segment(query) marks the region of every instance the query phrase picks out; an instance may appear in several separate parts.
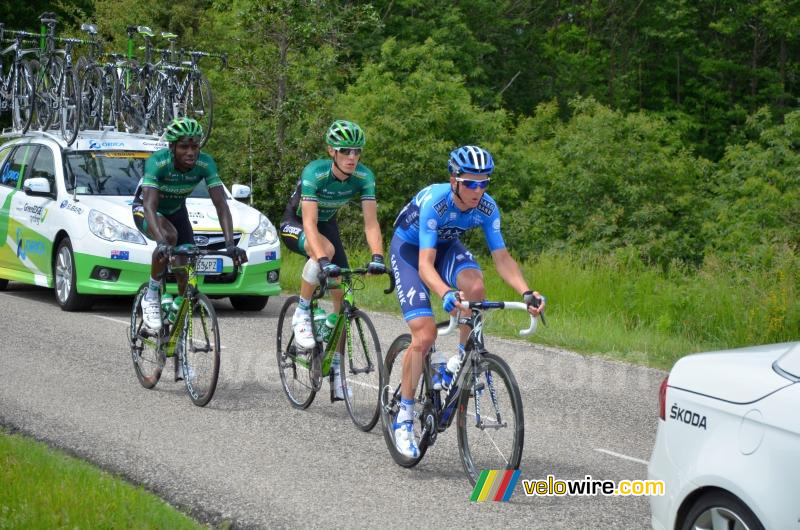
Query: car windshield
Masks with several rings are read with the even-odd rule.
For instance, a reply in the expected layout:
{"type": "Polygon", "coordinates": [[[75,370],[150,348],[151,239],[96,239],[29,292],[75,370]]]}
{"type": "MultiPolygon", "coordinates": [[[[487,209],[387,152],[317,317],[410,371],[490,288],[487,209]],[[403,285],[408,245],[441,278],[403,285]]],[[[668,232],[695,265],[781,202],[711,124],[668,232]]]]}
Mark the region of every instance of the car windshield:
{"type": "Polygon", "coordinates": [[[779,368],[792,376],[800,378],[800,343],[796,343],[793,347],[779,358],[776,363],[779,368]]]}
{"type": "MultiPolygon", "coordinates": [[[[133,196],[144,171],[144,162],[152,153],[144,151],[94,151],[70,152],[66,154],[66,180],[65,184],[68,192],[81,195],[133,196]]],[[[209,193],[203,180],[195,188],[189,197],[197,198],[209,198],[209,193]]]]}

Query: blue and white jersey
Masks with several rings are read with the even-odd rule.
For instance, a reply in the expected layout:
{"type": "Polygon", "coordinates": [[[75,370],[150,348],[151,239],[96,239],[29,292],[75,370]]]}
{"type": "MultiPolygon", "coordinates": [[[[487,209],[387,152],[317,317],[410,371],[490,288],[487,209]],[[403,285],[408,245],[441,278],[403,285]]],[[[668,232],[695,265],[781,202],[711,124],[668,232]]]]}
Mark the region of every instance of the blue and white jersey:
{"type": "Polygon", "coordinates": [[[432,184],[421,190],[400,212],[394,224],[396,235],[406,242],[424,248],[433,248],[459,238],[466,231],[479,226],[483,229],[490,251],[505,248],[505,244],[502,236],[499,209],[495,201],[486,192],[476,207],[463,212],[454,204],[450,183],[432,184]]]}

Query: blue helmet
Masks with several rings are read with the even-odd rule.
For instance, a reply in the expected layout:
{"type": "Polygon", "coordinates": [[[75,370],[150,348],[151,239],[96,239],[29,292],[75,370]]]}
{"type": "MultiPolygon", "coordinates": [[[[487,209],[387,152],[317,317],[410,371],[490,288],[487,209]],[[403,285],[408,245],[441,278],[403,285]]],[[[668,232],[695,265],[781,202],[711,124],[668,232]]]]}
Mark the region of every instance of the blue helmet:
{"type": "Polygon", "coordinates": [[[451,174],[459,175],[463,173],[468,173],[482,175],[490,175],[494,169],[494,163],[491,154],[481,147],[468,145],[457,148],[451,152],[448,164],[448,169],[451,174]]]}

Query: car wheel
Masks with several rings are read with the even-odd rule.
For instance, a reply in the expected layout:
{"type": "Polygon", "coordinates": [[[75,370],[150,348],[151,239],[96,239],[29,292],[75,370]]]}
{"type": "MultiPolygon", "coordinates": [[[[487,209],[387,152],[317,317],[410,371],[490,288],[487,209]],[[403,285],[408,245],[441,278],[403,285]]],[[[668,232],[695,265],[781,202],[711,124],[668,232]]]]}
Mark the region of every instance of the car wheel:
{"type": "Polygon", "coordinates": [[[0,291],[2,291],[6,290],[8,284],[8,280],[6,279],[0,279],[0,291]]]}
{"type": "Polygon", "coordinates": [[[234,309],[242,311],[262,311],[267,304],[269,297],[265,296],[230,296],[231,303],[234,309]]]}
{"type": "Polygon", "coordinates": [[[91,297],[81,295],[77,292],[76,285],[76,270],[73,252],[69,238],[64,238],[60,243],[57,250],[54,262],[54,283],[56,299],[62,310],[69,311],[78,311],[90,308],[92,301],[91,297]]]}
{"type": "Polygon", "coordinates": [[[701,496],[694,504],[683,522],[682,530],[714,530],[722,528],[729,530],[764,530],[763,526],[749,508],[736,497],[726,492],[720,491],[714,491],[701,496]]]}

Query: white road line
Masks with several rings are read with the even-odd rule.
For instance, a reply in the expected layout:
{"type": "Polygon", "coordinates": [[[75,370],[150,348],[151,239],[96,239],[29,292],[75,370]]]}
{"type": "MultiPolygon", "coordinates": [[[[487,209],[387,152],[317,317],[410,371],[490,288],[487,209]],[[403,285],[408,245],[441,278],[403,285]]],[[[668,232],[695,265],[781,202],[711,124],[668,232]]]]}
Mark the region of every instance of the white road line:
{"type": "MultiPolygon", "coordinates": [[[[91,315],[91,316],[109,321],[126,325],[130,325],[130,321],[129,320],[125,320],[125,321],[113,318],[100,315],[91,315]]],[[[220,345],[220,350],[225,349],[227,348],[223,345],[220,345]]]]}
{"type": "Polygon", "coordinates": [[[125,320],[125,321],[109,317],[98,315],[91,315],[97,318],[98,318],[118,323],[126,325],[127,325],[131,324],[129,320],[125,320]]]}
{"type": "Polygon", "coordinates": [[[628,460],[646,465],[648,465],[650,461],[640,459],[600,448],[594,448],[594,450],[599,452],[623,459],[628,460]]]}

